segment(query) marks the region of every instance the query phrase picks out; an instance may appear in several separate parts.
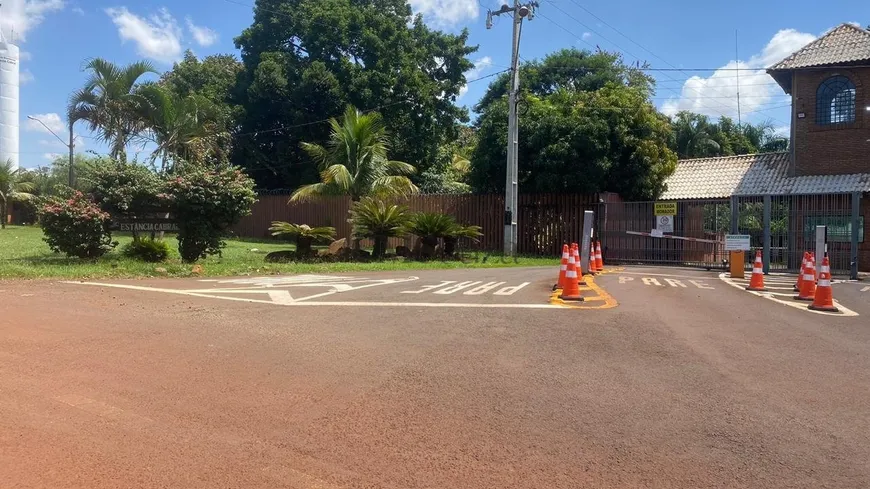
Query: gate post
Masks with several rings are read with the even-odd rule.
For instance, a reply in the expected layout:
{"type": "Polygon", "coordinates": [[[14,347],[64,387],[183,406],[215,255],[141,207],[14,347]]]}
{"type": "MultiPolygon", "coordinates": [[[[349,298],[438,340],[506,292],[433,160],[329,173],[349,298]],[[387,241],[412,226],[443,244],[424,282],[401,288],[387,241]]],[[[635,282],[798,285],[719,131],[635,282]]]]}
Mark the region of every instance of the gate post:
{"type": "Polygon", "coordinates": [[[859,191],[852,193],[851,224],[851,241],[850,280],[857,280],[858,276],[858,257],[860,214],[860,202],[862,195],[859,191]]]}
{"type": "Polygon", "coordinates": [[[733,195],[732,194],[730,208],[731,206],[731,234],[739,234],[739,214],[738,197],[733,195]]]}
{"type": "Polygon", "coordinates": [[[763,272],[766,276],[770,271],[771,249],[771,211],[772,204],[770,195],[764,195],[763,198],[763,272]]]}

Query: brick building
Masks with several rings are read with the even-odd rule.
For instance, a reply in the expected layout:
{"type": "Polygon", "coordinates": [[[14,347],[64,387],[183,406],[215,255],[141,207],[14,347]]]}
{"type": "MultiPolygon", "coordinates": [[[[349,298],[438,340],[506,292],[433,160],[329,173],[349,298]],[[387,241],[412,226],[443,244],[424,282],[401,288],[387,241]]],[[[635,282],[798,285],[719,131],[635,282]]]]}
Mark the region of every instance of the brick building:
{"type": "MultiPolygon", "coordinates": [[[[870,271],[870,31],[850,24],[842,24],[766,70],[792,99],[790,148],[788,152],[686,160],[680,161],[674,174],[668,180],[662,199],[673,200],[730,198],[735,202],[760,202],[763,198],[784,215],[782,265],[791,269],[809,244],[811,230],[817,225],[828,225],[830,251],[840,270],[854,269],[855,258],[860,271],[870,271]],[[857,236],[858,245],[852,249],[857,236]]],[[[766,250],[777,246],[768,242],[766,250]]],[[[770,240],[770,228],[765,239],[770,240]]]]}

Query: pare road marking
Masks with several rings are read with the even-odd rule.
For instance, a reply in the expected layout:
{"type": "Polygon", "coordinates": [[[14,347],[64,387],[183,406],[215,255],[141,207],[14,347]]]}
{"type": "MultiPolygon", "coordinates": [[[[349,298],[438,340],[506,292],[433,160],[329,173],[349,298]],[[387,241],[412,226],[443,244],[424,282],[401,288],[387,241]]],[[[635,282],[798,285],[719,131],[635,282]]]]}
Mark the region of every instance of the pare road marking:
{"type": "Polygon", "coordinates": [[[861,292],[866,292],[870,291],[870,286],[868,286],[863,288],[862,287],[861,292]]]}
{"type": "Polygon", "coordinates": [[[767,292],[748,291],[745,286],[730,278],[728,273],[721,273],[719,276],[720,280],[734,287],[754,295],[803,311],[815,314],[828,315],[832,315],[850,317],[858,316],[859,314],[837,302],[836,306],[841,312],[835,313],[820,311],[815,311],[808,308],[808,302],[798,302],[794,300],[782,299],[777,297],[788,296],[790,299],[794,294],[786,294],[767,292]]]}
{"type": "MultiPolygon", "coordinates": [[[[210,293],[192,292],[188,290],[160,288],[122,284],[116,284],[93,282],[81,282],[67,281],[62,283],[77,285],[93,286],[124,289],[147,292],[154,292],[231,301],[294,307],[404,307],[427,308],[455,308],[512,309],[534,309],[567,310],[571,308],[559,305],[549,304],[526,304],[458,303],[393,302],[371,301],[362,302],[342,301],[304,301],[312,297],[293,300],[288,299],[290,293],[273,296],[279,301],[240,297],[235,297],[210,293]]],[[[250,295],[257,292],[264,292],[268,294],[274,290],[253,291],[249,290],[247,292],[233,291],[239,293],[250,295]]]]}
{"type": "Polygon", "coordinates": [[[419,294],[429,292],[440,295],[448,295],[460,292],[464,295],[481,295],[491,292],[495,295],[502,296],[510,296],[530,284],[528,281],[515,286],[501,287],[507,282],[494,282],[472,281],[457,282],[455,281],[442,281],[437,284],[427,285],[415,290],[408,290],[400,292],[403,294],[419,294]]]}
{"type": "MultiPolygon", "coordinates": [[[[715,290],[715,288],[710,286],[702,281],[698,280],[686,280],[684,281],[671,278],[664,278],[660,281],[658,278],[652,277],[641,277],[641,281],[644,285],[651,286],[665,287],[669,286],[675,288],[690,288],[689,285],[693,286],[699,289],[710,290],[715,290]]],[[[635,277],[625,276],[619,276],[619,284],[625,284],[629,282],[635,281],[635,277]]],[[[662,277],[664,275],[658,275],[658,277],[662,277]]]]}

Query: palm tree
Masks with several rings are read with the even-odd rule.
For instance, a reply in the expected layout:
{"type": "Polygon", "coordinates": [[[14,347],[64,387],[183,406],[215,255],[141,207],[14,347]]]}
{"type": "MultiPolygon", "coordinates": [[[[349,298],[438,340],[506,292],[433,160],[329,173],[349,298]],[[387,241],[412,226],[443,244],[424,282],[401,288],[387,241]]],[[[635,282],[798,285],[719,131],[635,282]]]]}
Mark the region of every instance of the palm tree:
{"type": "Polygon", "coordinates": [[[212,103],[206,98],[196,95],[181,97],[158,85],[145,85],[138,92],[145,99],[141,114],[147,127],[142,137],[156,144],[156,148],[152,154],[152,163],[160,157],[164,170],[180,161],[203,162],[209,154],[214,154],[220,151],[220,135],[226,133],[219,128],[218,113],[212,103]]]}
{"type": "Polygon", "coordinates": [[[28,201],[35,197],[29,192],[33,192],[35,185],[31,182],[22,180],[22,172],[18,169],[13,169],[13,165],[11,160],[4,163],[0,163],[0,229],[5,229],[8,217],[8,207],[10,203],[20,201],[28,201]]]}
{"type": "Polygon", "coordinates": [[[371,238],[374,242],[372,257],[376,259],[383,258],[389,237],[400,237],[404,235],[411,217],[406,206],[387,204],[378,198],[366,197],[353,204],[350,211],[353,237],[357,242],[363,238],[371,238]]]}
{"type": "Polygon", "coordinates": [[[714,139],[715,125],[710,123],[706,116],[682,111],[676,114],[673,124],[676,141],[677,153],[680,158],[695,158],[719,155],[721,147],[719,143],[714,139]]]}
{"type": "Polygon", "coordinates": [[[290,201],[299,201],[322,195],[349,195],[354,203],[366,196],[399,196],[418,192],[417,188],[408,177],[416,171],[411,164],[389,160],[387,156],[389,147],[387,133],[382,117],[375,112],[364,114],[349,106],[346,110],[342,120],[330,119],[331,134],[326,146],[303,142],[301,146],[319,166],[321,182],[301,187],[292,194],[290,201]]]}
{"type": "Polygon", "coordinates": [[[336,232],[335,228],[327,226],[319,227],[311,227],[305,224],[299,225],[281,221],[273,221],[270,229],[272,236],[281,237],[286,237],[295,240],[297,250],[297,256],[306,257],[312,254],[312,245],[316,242],[328,242],[334,239],[336,232]]]}
{"type": "Polygon", "coordinates": [[[126,146],[134,136],[145,127],[141,116],[145,101],[140,91],[142,85],[139,79],[147,73],[157,73],[151,62],[141,61],[122,67],[101,58],[95,58],[88,61],[83,69],[91,73],[83,88],[74,92],[70,98],[68,109],[68,117],[71,125],[78,121],[87,121],[90,130],[98,134],[99,139],[109,144],[111,157],[126,163],[126,146]]]}

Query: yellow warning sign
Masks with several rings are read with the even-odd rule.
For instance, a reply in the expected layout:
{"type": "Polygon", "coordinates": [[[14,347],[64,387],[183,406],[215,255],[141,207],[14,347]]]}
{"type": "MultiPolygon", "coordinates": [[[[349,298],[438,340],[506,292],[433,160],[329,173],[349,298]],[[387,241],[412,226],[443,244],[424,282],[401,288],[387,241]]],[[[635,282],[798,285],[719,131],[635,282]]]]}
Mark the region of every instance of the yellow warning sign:
{"type": "Polygon", "coordinates": [[[675,216],[677,213],[677,202],[656,202],[654,205],[655,216],[675,216]]]}

